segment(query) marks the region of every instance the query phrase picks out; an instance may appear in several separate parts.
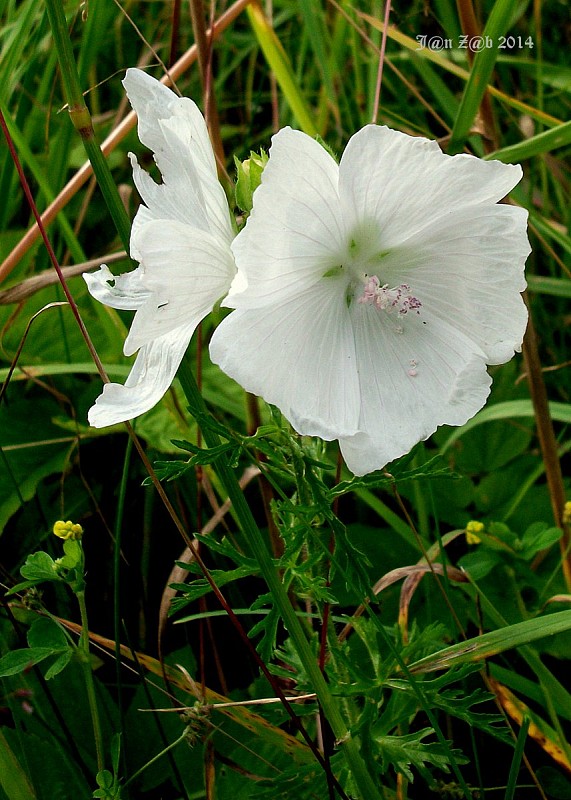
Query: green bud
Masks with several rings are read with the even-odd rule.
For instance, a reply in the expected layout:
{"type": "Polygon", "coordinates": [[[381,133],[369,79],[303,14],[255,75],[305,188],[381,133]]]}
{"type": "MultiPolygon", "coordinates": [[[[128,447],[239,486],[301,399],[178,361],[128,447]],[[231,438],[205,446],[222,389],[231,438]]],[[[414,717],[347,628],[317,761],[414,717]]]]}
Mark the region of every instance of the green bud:
{"type": "Polygon", "coordinates": [[[249,213],[252,209],[254,192],[260,184],[263,170],[268,160],[268,156],[262,149],[259,154],[251,151],[249,158],[241,162],[235,156],[234,158],[237,174],[235,194],[237,206],[243,211],[249,213]]]}

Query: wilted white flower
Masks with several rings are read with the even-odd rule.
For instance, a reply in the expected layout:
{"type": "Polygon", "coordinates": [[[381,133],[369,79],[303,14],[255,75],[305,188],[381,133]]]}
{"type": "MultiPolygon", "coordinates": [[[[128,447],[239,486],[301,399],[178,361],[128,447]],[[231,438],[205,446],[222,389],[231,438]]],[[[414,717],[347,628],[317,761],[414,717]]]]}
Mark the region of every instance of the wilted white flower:
{"type": "Polygon", "coordinates": [[[120,276],[113,276],[105,265],[95,274],[84,275],[90,292],[96,299],[114,308],[137,311],[123,349],[127,356],[139,351],[125,385],[107,383],[89,414],[89,423],[98,428],[133,418],[152,408],[162,397],[171,384],[196,327],[226,293],[235,273],[234,261],[230,248],[234,233],[226,197],[217,177],[215,160],[203,117],[192,100],[178,97],[168,88],[138,69],[129,69],[123,82],[130,101],[138,116],[139,140],[152,151],[163,180],[159,185],[139,166],[134,156],[130,154],[136,186],[145,204],[139,208],[132,227],[130,246],[131,256],[140,263],[138,268],[120,276]]]}
{"type": "Polygon", "coordinates": [[[288,128],[276,133],[248,223],[232,244],[238,271],[225,305],[236,309],[218,327],[210,345],[212,360],[249,391],[278,406],[299,433],[338,441],[348,467],[358,476],[380,468],[403,454],[442,424],[462,425],[484,405],[492,383],[485,365],[504,363],[520,348],[528,317],[522,298],[525,260],[530,251],[526,233],[526,210],[497,203],[521,180],[522,168],[465,155],[445,156],[436,142],[369,124],[350,139],[339,165],[316,140],[288,128]]]}

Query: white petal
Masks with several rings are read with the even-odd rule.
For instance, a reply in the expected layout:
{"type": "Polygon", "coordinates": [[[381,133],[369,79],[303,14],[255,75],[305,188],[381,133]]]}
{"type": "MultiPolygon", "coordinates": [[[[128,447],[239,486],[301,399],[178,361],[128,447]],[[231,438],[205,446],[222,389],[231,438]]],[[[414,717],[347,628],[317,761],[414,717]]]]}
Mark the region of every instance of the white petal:
{"type": "Polygon", "coordinates": [[[197,106],[188,98],[180,98],[158,81],[139,70],[129,69],[123,82],[132,105],[138,116],[138,129],[140,141],[153,151],[163,179],[163,184],[159,185],[139,167],[135,159],[131,156],[137,189],[156,219],[165,218],[176,219],[213,232],[229,242],[234,237],[226,197],[217,177],[216,165],[205,122],[197,106]]]}
{"type": "Polygon", "coordinates": [[[337,190],[338,168],[334,160],[320,144],[303,133],[286,128],[273,136],[269,161],[262,174],[262,182],[255,192],[252,212],[243,231],[237,236],[232,245],[240,275],[239,284],[234,286],[225,305],[238,308],[255,307],[268,303],[280,302],[296,293],[316,284],[327,270],[340,264],[344,246],[344,228],[337,190]],[[242,292],[245,282],[248,288],[242,292]]]}
{"type": "Polygon", "coordinates": [[[436,319],[423,320],[420,315],[400,320],[403,331],[399,333],[391,314],[377,311],[373,306],[353,304],[351,311],[354,326],[361,394],[360,432],[352,437],[340,437],[341,451],[350,470],[358,476],[381,468],[394,459],[408,452],[417,442],[428,438],[440,424],[462,425],[484,405],[489,392],[491,380],[486,370],[484,353],[476,351],[472,342],[463,335],[436,319]]]}
{"type": "Polygon", "coordinates": [[[191,338],[194,328],[189,326],[159,338],[142,348],[138,354],[132,369],[124,385],[109,383],[105,385],[103,391],[89,411],[88,420],[93,427],[100,428],[133,419],[154,407],[170,387],[191,338]]]}
{"type": "Polygon", "coordinates": [[[151,340],[179,327],[195,327],[227,292],[235,272],[232,254],[228,246],[211,235],[201,231],[196,231],[176,221],[153,221],[137,227],[134,246],[141,255],[142,281],[149,294],[145,303],[137,312],[125,345],[125,353],[129,355],[151,340]]]}
{"type": "Polygon", "coordinates": [[[138,134],[141,142],[155,153],[157,163],[162,174],[175,173],[180,166],[179,159],[180,153],[174,152],[170,146],[173,142],[165,140],[165,132],[160,122],[178,115],[186,126],[185,133],[192,142],[194,158],[198,160],[210,174],[216,175],[216,165],[204,118],[195,103],[190,98],[181,98],[159,81],[139,69],[131,68],[127,70],[123,84],[130,102],[138,117],[138,134]]]}
{"type": "Polygon", "coordinates": [[[407,240],[411,236],[461,207],[495,203],[507,194],[519,181],[522,175],[521,166],[505,165],[498,161],[485,161],[469,155],[448,156],[442,153],[437,143],[421,137],[414,137],[380,126],[368,125],[351,138],[342,157],[340,165],[339,191],[350,234],[358,239],[369,239],[371,252],[384,251],[407,240]]]}
{"type": "Polygon", "coordinates": [[[327,440],[356,432],[359,406],[358,384],[353,339],[344,293],[333,279],[324,279],[317,288],[306,290],[278,307],[234,311],[217,328],[210,343],[211,359],[246,389],[278,407],[299,433],[320,436],[327,440]]]}
{"type": "Polygon", "coordinates": [[[420,315],[426,319],[425,312],[436,316],[471,339],[485,353],[487,364],[505,363],[520,349],[527,322],[527,310],[520,294],[525,288],[524,265],[531,248],[526,235],[527,213],[524,209],[506,205],[481,205],[476,207],[453,209],[449,216],[441,219],[394,250],[379,263],[382,268],[379,279],[392,285],[410,284],[414,295],[424,304],[420,315]]]}
{"type": "Polygon", "coordinates": [[[135,310],[142,307],[149,296],[149,291],[141,281],[142,272],[140,268],[115,276],[106,265],[102,265],[96,272],[83,274],[90,294],[100,302],[113,308],[125,310],[135,310]]]}
{"type": "MultiPolygon", "coordinates": [[[[181,173],[174,186],[170,183],[157,184],[149,174],[140,167],[134,155],[129,154],[133,170],[133,179],[138,192],[147,208],[147,219],[165,219],[176,220],[186,224],[191,224],[198,229],[209,231],[209,227],[202,190],[199,184],[197,175],[189,175],[193,170],[192,159],[187,158],[184,170],[181,166],[181,173]]],[[[131,254],[133,258],[139,258],[133,250],[131,244],[131,254]]]]}
{"type": "MultiPolygon", "coordinates": [[[[182,98],[174,108],[174,115],[160,122],[166,141],[170,142],[175,156],[172,173],[162,172],[164,182],[177,191],[184,207],[188,202],[189,185],[193,186],[202,199],[204,209],[208,223],[208,229],[229,243],[235,236],[225,192],[218,179],[212,148],[208,137],[204,143],[198,141],[194,131],[187,119],[187,103],[193,103],[187,98],[182,98]],[[208,148],[208,153],[201,151],[208,148]],[[189,168],[192,162],[193,169],[189,168]]],[[[192,210],[187,208],[187,220],[196,227],[192,210]]],[[[200,116],[205,132],[207,127],[200,116]]]]}

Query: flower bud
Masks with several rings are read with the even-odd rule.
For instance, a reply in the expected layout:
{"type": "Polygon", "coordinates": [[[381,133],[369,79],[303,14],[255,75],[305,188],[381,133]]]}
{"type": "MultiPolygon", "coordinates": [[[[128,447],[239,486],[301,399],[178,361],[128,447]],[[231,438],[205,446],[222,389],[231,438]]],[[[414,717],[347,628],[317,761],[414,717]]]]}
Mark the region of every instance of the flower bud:
{"type": "Polygon", "coordinates": [[[58,520],[54,524],[53,529],[53,533],[60,538],[66,540],[70,539],[77,540],[82,538],[83,532],[82,526],[69,520],[67,521],[58,520]]]}
{"type": "Polygon", "coordinates": [[[254,192],[261,182],[261,176],[268,159],[267,155],[263,150],[258,154],[251,151],[249,158],[241,162],[235,157],[235,164],[237,172],[237,176],[235,193],[237,206],[242,210],[249,213],[252,209],[254,192]]]}
{"type": "Polygon", "coordinates": [[[469,545],[479,544],[481,541],[479,534],[484,531],[485,526],[481,522],[473,520],[467,523],[466,530],[466,540],[469,545]]]}

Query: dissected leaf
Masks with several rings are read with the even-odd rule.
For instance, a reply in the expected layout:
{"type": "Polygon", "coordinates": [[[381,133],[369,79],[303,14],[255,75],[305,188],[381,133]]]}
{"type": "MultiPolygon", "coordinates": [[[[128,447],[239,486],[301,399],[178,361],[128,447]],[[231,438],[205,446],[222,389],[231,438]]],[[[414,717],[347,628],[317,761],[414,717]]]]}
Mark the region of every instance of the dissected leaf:
{"type": "MultiPolygon", "coordinates": [[[[374,727],[372,733],[375,745],[381,760],[382,773],[386,773],[391,766],[411,781],[415,779],[411,768],[415,768],[430,784],[431,778],[430,767],[449,772],[450,756],[450,750],[438,742],[424,743],[424,739],[433,734],[432,729],[426,728],[420,731],[401,736],[393,735],[375,735],[374,727]]],[[[456,750],[452,750],[457,763],[468,763],[468,759],[456,750]]]]}

